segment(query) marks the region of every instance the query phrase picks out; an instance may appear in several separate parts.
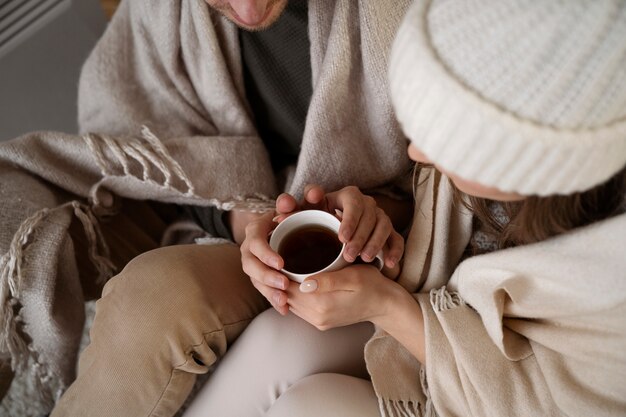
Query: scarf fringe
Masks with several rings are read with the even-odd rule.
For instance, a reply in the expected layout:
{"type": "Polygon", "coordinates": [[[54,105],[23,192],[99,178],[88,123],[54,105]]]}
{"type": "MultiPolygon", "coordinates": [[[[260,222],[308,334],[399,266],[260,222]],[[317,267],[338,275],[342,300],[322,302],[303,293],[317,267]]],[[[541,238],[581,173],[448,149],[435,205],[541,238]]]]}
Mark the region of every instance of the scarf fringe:
{"type": "Polygon", "coordinates": [[[99,224],[90,207],[76,201],[72,201],[52,209],[45,208],[36,212],[21,223],[12,240],[8,251],[0,259],[0,357],[10,356],[12,370],[18,374],[29,370],[29,377],[32,381],[32,386],[36,387],[35,395],[40,402],[51,408],[66,388],[59,382],[60,378],[53,373],[44,362],[40,360],[37,352],[32,344],[21,334],[23,319],[21,315],[22,311],[22,306],[20,302],[20,286],[22,278],[22,265],[25,255],[25,251],[32,235],[43,220],[53,211],[72,208],[76,217],[81,221],[88,240],[88,253],[98,272],[98,280],[103,283],[114,274],[115,268],[109,257],[109,250],[100,229],[99,224]],[[52,385],[58,385],[55,390],[52,385]]]}
{"type": "Polygon", "coordinates": [[[429,392],[426,376],[424,368],[420,368],[420,380],[423,392],[426,398],[425,405],[415,401],[393,400],[386,398],[379,398],[379,409],[382,416],[387,417],[440,417],[436,411],[429,392]]]}
{"type": "Polygon", "coordinates": [[[409,401],[395,400],[379,398],[379,409],[382,417],[427,417],[422,413],[419,402],[409,401]]]}
{"type": "Polygon", "coordinates": [[[423,412],[423,417],[439,417],[436,411],[433,403],[431,397],[428,385],[425,367],[422,365],[420,368],[420,382],[422,387],[422,391],[425,395],[426,399],[423,412]]]}
{"type": "Polygon", "coordinates": [[[434,289],[430,291],[430,301],[432,306],[435,311],[439,312],[448,310],[456,308],[465,305],[464,301],[457,292],[448,292],[445,285],[439,289],[434,289]]]}

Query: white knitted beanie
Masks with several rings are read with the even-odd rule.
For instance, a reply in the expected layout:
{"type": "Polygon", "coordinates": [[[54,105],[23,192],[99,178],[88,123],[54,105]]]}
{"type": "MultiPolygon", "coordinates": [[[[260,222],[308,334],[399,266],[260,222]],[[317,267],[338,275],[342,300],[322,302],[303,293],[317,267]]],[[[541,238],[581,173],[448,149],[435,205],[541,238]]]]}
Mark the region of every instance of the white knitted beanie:
{"type": "Polygon", "coordinates": [[[409,10],[395,40],[390,61],[390,85],[393,105],[404,132],[416,147],[435,163],[463,178],[505,191],[529,195],[567,194],[586,190],[607,180],[626,164],[626,0],[416,0],[409,10]]]}

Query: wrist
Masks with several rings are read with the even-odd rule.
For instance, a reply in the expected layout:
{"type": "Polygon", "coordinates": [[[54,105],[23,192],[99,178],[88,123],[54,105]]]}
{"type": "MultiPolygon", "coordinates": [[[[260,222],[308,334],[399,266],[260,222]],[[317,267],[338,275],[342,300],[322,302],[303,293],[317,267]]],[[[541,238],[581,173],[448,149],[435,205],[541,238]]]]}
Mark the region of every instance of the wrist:
{"type": "Polygon", "coordinates": [[[401,344],[423,364],[425,360],[425,344],[424,323],[423,314],[420,306],[416,299],[411,294],[398,284],[394,283],[394,290],[386,297],[383,304],[382,313],[371,320],[376,326],[384,330],[401,344]]]}
{"type": "Polygon", "coordinates": [[[407,306],[410,301],[408,297],[413,298],[405,289],[395,282],[390,280],[388,288],[379,304],[379,312],[372,318],[371,322],[387,331],[397,320],[401,320],[403,316],[403,312],[407,310],[407,306]]]}

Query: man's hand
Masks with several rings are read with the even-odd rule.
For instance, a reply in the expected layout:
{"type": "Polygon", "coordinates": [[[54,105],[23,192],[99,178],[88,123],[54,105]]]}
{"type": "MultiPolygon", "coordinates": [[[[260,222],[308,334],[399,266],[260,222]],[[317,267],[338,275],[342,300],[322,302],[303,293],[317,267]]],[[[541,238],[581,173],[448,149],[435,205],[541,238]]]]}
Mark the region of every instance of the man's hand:
{"type": "Polygon", "coordinates": [[[279,223],[294,211],[308,209],[317,209],[326,211],[341,218],[341,224],[339,232],[339,240],[347,246],[343,257],[349,262],[354,262],[359,254],[364,261],[371,262],[381,250],[383,250],[385,267],[394,269],[404,252],[404,240],[394,229],[390,219],[382,209],[378,207],[376,200],[372,197],[364,194],[356,187],[352,186],[346,187],[338,191],[327,193],[318,185],[309,185],[305,188],[304,201],[298,203],[290,194],[282,194],[277,198],[276,210],[279,214],[276,219],[279,223]]]}
{"type": "Polygon", "coordinates": [[[228,212],[228,223],[234,240],[238,245],[242,244],[245,238],[245,229],[249,223],[256,220],[261,217],[262,214],[243,210],[233,210],[228,212]]]}
{"type": "Polygon", "coordinates": [[[284,290],[288,287],[289,279],[279,272],[284,266],[284,262],[280,255],[272,250],[268,242],[268,235],[277,224],[272,219],[275,213],[269,212],[249,223],[245,229],[245,238],[240,248],[243,271],[251,278],[252,283],[266,298],[279,313],[283,315],[288,314],[287,296],[284,290]]]}

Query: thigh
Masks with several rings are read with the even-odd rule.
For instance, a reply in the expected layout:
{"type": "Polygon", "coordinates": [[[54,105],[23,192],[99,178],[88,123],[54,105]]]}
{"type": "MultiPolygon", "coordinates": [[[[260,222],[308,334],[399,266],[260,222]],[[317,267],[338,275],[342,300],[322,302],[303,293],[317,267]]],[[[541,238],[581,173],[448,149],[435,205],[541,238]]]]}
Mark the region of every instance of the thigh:
{"type": "Polygon", "coordinates": [[[147,415],[173,415],[180,407],[192,388],[196,374],[206,373],[255,316],[268,307],[267,302],[242,271],[238,246],[229,244],[216,246],[190,245],[169,246],[147,252],[135,258],[104,287],[102,298],[97,303],[96,314],[90,334],[91,341],[80,358],[78,378],[61,399],[55,410],[55,416],[74,415],[114,416],[147,415]]]}
{"type": "Polygon", "coordinates": [[[340,374],[316,374],[302,379],[293,385],[284,393],[279,398],[264,416],[268,417],[380,417],[377,397],[370,381],[363,379],[340,374]]]}
{"type": "Polygon", "coordinates": [[[207,341],[223,331],[225,339],[219,343],[233,341],[253,318],[268,307],[267,301],[254,287],[241,267],[239,247],[233,244],[219,245],[181,245],[159,248],[140,255],[128,263],[121,273],[109,281],[104,288],[102,300],[98,300],[95,325],[107,322],[120,333],[127,328],[133,339],[137,337],[137,332],[143,333],[147,339],[166,335],[182,343],[196,341],[201,334],[207,341]]]}
{"type": "Polygon", "coordinates": [[[322,332],[293,314],[283,317],[273,310],[268,310],[256,318],[224,358],[203,389],[196,398],[186,416],[195,416],[218,415],[223,417],[248,416],[263,416],[276,400],[292,385],[301,379],[313,374],[324,373],[339,373],[360,378],[368,378],[363,352],[364,346],[373,333],[373,326],[369,323],[362,323],[322,332]]]}

